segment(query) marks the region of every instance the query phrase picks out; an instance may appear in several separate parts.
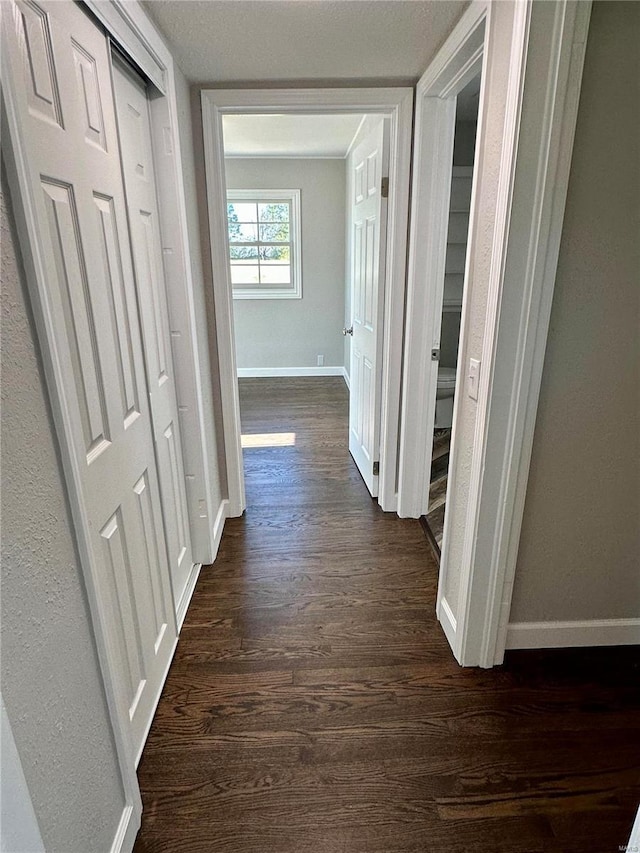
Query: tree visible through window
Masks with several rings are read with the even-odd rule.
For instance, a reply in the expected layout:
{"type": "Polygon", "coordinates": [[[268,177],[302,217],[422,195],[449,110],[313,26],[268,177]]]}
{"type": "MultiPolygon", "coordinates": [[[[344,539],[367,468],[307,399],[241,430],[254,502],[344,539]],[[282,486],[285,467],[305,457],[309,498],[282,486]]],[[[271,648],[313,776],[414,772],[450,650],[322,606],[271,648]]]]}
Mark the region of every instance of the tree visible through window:
{"type": "Polygon", "coordinates": [[[244,190],[240,191],[229,191],[227,208],[229,247],[229,257],[234,298],[274,298],[299,297],[301,292],[299,254],[300,250],[299,229],[299,190],[244,190]]]}

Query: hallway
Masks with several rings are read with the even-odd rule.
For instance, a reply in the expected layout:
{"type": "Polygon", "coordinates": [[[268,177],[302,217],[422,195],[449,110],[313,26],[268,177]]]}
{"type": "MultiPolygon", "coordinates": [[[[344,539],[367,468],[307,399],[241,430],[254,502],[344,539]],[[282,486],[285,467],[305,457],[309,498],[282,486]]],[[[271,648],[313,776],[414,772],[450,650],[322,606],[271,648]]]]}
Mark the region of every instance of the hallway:
{"type": "Polygon", "coordinates": [[[640,762],[638,727],[638,654],[635,648],[512,653],[504,667],[489,671],[459,668],[434,616],[437,568],[419,522],[383,513],[369,495],[347,451],[347,391],[341,378],[244,379],[240,385],[248,508],[243,518],[228,520],[216,564],[202,570],[139,769],[144,809],[136,853],[379,853],[537,853],[606,853],[626,842],[633,815],[640,762]]]}

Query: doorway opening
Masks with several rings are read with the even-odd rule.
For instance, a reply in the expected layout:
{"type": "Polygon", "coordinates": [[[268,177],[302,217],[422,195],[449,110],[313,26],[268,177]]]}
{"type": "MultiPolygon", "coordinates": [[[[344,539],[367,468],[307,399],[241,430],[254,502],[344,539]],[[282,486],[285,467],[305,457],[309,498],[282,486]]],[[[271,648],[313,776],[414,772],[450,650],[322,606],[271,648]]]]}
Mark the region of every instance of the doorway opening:
{"type": "Polygon", "coordinates": [[[427,514],[421,516],[421,521],[438,560],[441,554],[446,508],[450,451],[452,441],[454,401],[459,381],[463,381],[458,372],[458,355],[465,284],[465,274],[477,129],[481,75],[477,75],[457,94],[451,184],[448,219],[444,285],[441,314],[440,342],[428,506],[427,514]]]}
{"type": "Polygon", "coordinates": [[[348,447],[371,495],[377,496],[385,270],[389,119],[360,113],[269,115],[238,114],[222,117],[227,197],[227,229],[237,368],[241,405],[241,442],[245,464],[252,447],[288,447],[296,442],[287,419],[287,394],[297,398],[299,406],[308,390],[310,408],[324,392],[328,401],[347,389],[349,402],[348,447]],[[248,408],[255,399],[280,399],[282,420],[272,422],[273,432],[250,433],[244,420],[243,395],[248,408]]]}
{"type": "Polygon", "coordinates": [[[202,91],[204,140],[213,281],[230,517],[241,515],[246,505],[238,380],[333,377],[347,383],[350,403],[349,447],[369,491],[386,511],[397,509],[397,459],[408,204],[412,93],[408,88],[347,90],[206,90],[202,91]],[[327,157],[326,146],[335,146],[327,157]]]}

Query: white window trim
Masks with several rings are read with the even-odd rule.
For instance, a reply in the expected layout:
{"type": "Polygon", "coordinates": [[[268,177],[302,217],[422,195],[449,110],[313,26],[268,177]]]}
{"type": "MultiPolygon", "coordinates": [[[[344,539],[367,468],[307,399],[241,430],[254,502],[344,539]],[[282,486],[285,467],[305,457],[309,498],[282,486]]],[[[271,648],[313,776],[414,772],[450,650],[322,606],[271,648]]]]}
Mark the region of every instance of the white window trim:
{"type": "MultiPolygon", "coordinates": [[[[285,287],[271,286],[262,286],[255,288],[246,288],[238,289],[232,286],[233,300],[259,299],[302,299],[302,272],[301,207],[301,189],[240,189],[227,189],[227,201],[238,200],[285,200],[290,202],[291,206],[290,237],[292,286],[285,287]]],[[[231,257],[227,248],[227,258],[231,257]]]]}

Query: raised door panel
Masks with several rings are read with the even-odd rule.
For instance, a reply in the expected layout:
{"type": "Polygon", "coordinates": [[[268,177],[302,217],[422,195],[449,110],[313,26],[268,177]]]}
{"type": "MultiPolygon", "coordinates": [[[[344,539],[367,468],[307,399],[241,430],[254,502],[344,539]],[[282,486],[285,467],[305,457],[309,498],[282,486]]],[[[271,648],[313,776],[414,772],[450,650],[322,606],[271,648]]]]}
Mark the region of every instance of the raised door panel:
{"type": "Polygon", "coordinates": [[[134,233],[140,242],[134,252],[139,290],[143,299],[147,301],[145,331],[145,342],[150,385],[153,392],[161,388],[169,380],[170,370],[168,335],[159,286],[165,286],[158,274],[157,267],[159,248],[156,238],[157,225],[152,211],[141,209],[133,209],[131,213],[134,233]]]}
{"type": "Polygon", "coordinates": [[[374,412],[373,408],[374,400],[373,396],[375,380],[373,363],[368,358],[364,357],[363,362],[361,387],[362,385],[362,400],[361,404],[362,414],[361,447],[363,454],[367,460],[373,460],[374,454],[373,440],[374,436],[374,412]]]}
{"type": "Polygon", "coordinates": [[[364,230],[362,221],[355,221],[353,228],[353,241],[352,245],[353,261],[353,309],[354,313],[353,318],[354,324],[362,325],[364,317],[364,303],[362,281],[364,242],[364,230]]]}
{"type": "Polygon", "coordinates": [[[94,200],[98,222],[102,263],[106,273],[113,328],[115,329],[117,352],[117,365],[120,395],[120,410],[123,429],[129,428],[140,415],[140,391],[134,356],[135,336],[132,332],[131,316],[135,313],[135,294],[127,290],[120,249],[120,242],[114,208],[113,199],[94,193],[94,200]]]}
{"type": "Polygon", "coordinates": [[[86,460],[89,465],[111,445],[101,355],[99,351],[95,312],[88,279],[73,186],[43,179],[42,184],[55,269],[51,284],[56,286],[56,294],[59,298],[67,346],[73,370],[73,384],[83,436],[86,460]]]}
{"type": "Polygon", "coordinates": [[[363,324],[368,331],[373,332],[375,320],[377,289],[377,258],[378,252],[377,227],[377,215],[367,217],[366,223],[364,257],[363,306],[363,324]]]}
{"type": "Polygon", "coordinates": [[[102,101],[95,58],[76,42],[72,39],[72,45],[78,90],[82,107],[85,140],[90,143],[106,151],[106,140],[103,116],[102,101]]]}
{"type": "Polygon", "coordinates": [[[63,123],[60,96],[54,60],[50,24],[46,12],[33,2],[20,2],[16,8],[17,13],[14,18],[14,33],[20,49],[26,97],[30,113],[40,119],[61,127],[63,123]]]}
{"type": "Polygon", "coordinates": [[[125,691],[130,722],[135,719],[146,681],[146,668],[142,647],[138,614],[135,605],[132,577],[132,566],[121,507],[119,506],[100,531],[100,535],[103,541],[103,560],[105,588],[110,588],[110,608],[113,617],[112,632],[119,654],[119,668],[125,691]]]}

